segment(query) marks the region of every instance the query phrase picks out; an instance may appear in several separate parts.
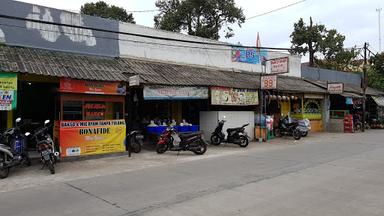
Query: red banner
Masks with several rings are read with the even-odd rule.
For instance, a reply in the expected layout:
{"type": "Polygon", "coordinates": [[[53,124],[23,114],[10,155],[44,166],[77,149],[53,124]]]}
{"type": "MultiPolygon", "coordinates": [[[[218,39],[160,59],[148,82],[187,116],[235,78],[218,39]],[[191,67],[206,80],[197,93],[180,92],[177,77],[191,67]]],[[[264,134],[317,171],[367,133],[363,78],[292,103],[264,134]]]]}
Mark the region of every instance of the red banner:
{"type": "Polygon", "coordinates": [[[65,78],[61,78],[60,81],[60,92],[80,93],[95,94],[116,95],[125,95],[126,93],[126,87],[124,83],[115,82],[111,82],[95,81],[80,80],[65,78]]]}

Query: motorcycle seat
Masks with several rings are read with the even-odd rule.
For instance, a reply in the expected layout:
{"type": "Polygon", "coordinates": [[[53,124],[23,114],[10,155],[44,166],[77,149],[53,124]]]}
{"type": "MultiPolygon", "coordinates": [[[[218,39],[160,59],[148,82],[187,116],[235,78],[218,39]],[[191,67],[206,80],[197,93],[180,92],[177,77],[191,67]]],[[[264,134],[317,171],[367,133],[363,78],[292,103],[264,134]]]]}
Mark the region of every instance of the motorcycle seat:
{"type": "Polygon", "coordinates": [[[227,131],[228,133],[242,129],[242,127],[239,127],[235,128],[228,128],[227,131]]]}
{"type": "Polygon", "coordinates": [[[179,137],[182,139],[184,139],[199,135],[203,134],[200,132],[190,132],[188,133],[179,133],[179,137]]]}

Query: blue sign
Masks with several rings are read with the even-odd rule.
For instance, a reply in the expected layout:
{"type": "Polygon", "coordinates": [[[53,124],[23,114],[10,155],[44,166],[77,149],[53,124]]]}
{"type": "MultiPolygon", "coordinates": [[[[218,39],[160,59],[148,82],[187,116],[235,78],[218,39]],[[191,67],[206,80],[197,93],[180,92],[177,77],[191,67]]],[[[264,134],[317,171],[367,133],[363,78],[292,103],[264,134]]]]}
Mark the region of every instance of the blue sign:
{"type": "Polygon", "coordinates": [[[265,50],[261,50],[254,48],[240,48],[232,47],[232,62],[240,62],[252,64],[260,64],[262,61],[267,59],[267,51],[265,50]]]}

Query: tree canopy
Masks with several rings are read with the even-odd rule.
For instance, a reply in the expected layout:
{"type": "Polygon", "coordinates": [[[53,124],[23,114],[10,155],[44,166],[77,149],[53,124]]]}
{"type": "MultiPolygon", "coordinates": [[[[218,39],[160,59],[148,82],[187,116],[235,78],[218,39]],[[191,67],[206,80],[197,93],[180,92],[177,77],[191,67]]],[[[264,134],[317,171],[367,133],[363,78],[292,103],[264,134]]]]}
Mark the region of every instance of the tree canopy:
{"type": "Polygon", "coordinates": [[[291,46],[291,53],[304,55],[309,54],[310,62],[310,66],[314,66],[316,56],[314,55],[317,53],[322,56],[324,60],[329,61],[340,62],[350,61],[349,57],[354,55],[354,52],[348,52],[344,50],[344,44],[345,36],[337,32],[337,30],[333,29],[328,30],[324,25],[312,23],[312,18],[310,18],[310,23],[308,26],[301,17],[298,22],[294,24],[294,30],[290,36],[292,45],[291,46]]]}
{"type": "Polygon", "coordinates": [[[123,21],[121,22],[135,23],[132,13],[127,13],[127,12],[124,8],[115,6],[113,5],[109,5],[103,1],[99,1],[95,3],[85,3],[82,7],[81,5],[80,13],[92,16],[96,16],[104,18],[108,18],[116,20],[123,21]]]}
{"type": "Polygon", "coordinates": [[[234,0],[159,0],[155,3],[161,12],[154,17],[155,27],[161,29],[169,31],[178,32],[184,31],[191,35],[218,40],[220,37],[220,30],[225,26],[224,32],[226,38],[232,37],[234,34],[233,29],[228,25],[236,23],[241,27],[241,24],[245,22],[245,17],[241,8],[236,6],[234,0]]]}
{"type": "Polygon", "coordinates": [[[371,66],[368,71],[368,78],[369,86],[379,89],[383,91],[384,91],[384,52],[380,54],[377,54],[370,59],[370,62],[371,66]]]}

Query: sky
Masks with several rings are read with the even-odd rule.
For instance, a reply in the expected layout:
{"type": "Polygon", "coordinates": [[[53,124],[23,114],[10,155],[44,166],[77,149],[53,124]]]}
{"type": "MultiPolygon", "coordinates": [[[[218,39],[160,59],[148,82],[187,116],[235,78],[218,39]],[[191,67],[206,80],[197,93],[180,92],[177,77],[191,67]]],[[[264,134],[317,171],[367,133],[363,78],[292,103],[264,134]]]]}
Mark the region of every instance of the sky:
{"type": "MultiPolygon", "coordinates": [[[[300,3],[272,13],[252,19],[247,20],[240,29],[236,24],[232,26],[235,32],[235,36],[229,39],[222,38],[219,40],[237,44],[239,42],[243,45],[255,46],[257,32],[259,32],[262,46],[271,47],[279,47],[286,48],[290,47],[290,35],[293,30],[293,24],[301,18],[308,24],[310,15],[315,23],[323,24],[329,29],[333,28],[342,34],[346,36],[345,45],[347,48],[355,46],[362,47],[365,41],[369,43],[369,48],[374,52],[379,52],[379,13],[375,10],[378,8],[384,8],[384,0],[306,0],[300,3]]],[[[300,0],[235,0],[236,5],[242,7],[247,18],[292,4],[300,0]]],[[[98,0],[19,0],[19,1],[78,12],[81,5],[87,2],[94,2],[98,0]]],[[[155,0],[103,0],[107,3],[122,7],[128,11],[147,10],[156,9],[155,4],[155,0]]],[[[137,24],[146,26],[153,27],[153,18],[158,12],[136,13],[133,14],[137,24]]],[[[384,9],[381,13],[382,51],[384,50],[384,9]]]]}

